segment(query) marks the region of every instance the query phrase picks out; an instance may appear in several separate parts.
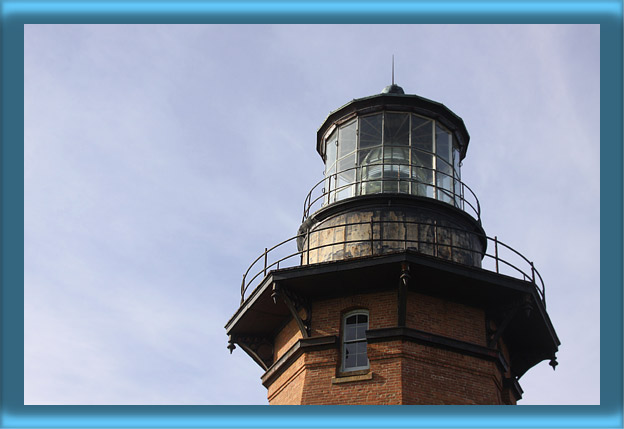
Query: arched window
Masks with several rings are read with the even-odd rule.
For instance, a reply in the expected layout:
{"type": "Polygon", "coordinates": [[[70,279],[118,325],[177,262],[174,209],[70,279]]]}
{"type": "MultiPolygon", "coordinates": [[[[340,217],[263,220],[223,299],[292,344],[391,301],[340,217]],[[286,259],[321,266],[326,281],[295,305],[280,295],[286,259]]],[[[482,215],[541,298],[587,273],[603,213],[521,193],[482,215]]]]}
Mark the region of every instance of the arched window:
{"type": "Polygon", "coordinates": [[[342,371],[349,371],[360,370],[369,368],[369,362],[367,356],[367,345],[365,332],[368,328],[369,324],[369,320],[368,311],[364,310],[357,310],[348,313],[343,316],[342,371]]]}

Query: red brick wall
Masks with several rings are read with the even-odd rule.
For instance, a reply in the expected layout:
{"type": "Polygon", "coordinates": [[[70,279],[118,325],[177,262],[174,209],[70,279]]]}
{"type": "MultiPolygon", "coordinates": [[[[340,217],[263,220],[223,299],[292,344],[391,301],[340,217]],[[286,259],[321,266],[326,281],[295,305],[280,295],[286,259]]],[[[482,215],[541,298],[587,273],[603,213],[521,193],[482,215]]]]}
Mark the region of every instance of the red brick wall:
{"type": "Polygon", "coordinates": [[[386,292],[362,295],[357,295],[321,301],[313,303],[311,312],[312,316],[311,324],[312,330],[312,336],[336,335],[340,335],[341,323],[341,319],[343,314],[349,311],[362,308],[369,310],[369,328],[374,329],[378,328],[396,326],[397,320],[397,310],[396,291],[386,292]]]}
{"type": "MultiPolygon", "coordinates": [[[[340,374],[340,349],[314,350],[303,354],[267,387],[270,404],[498,404],[508,401],[508,392],[503,392],[501,373],[494,362],[450,351],[406,341],[395,340],[368,344],[370,370],[356,373],[371,379],[335,383],[354,373],[340,374]]],[[[408,296],[407,326],[416,329],[480,345],[486,345],[485,318],[483,310],[411,292],[408,296]]],[[[354,309],[361,308],[369,310],[369,329],[393,327],[397,324],[397,291],[390,291],[318,301],[312,304],[312,336],[341,335],[341,314],[354,309]]],[[[301,335],[292,320],[276,337],[276,355],[281,356],[301,335]]]]}
{"type": "Polygon", "coordinates": [[[407,300],[407,317],[406,323],[408,327],[480,345],[486,346],[486,324],[483,310],[421,294],[409,292],[407,300]]]}
{"type": "Polygon", "coordinates": [[[295,320],[291,319],[288,323],[278,334],[275,339],[274,344],[274,362],[278,359],[299,340],[302,336],[301,332],[295,320]]]}
{"type": "Polygon", "coordinates": [[[288,368],[281,374],[277,381],[268,386],[268,400],[271,405],[290,405],[301,404],[302,395],[304,383],[305,373],[303,363],[305,356],[302,355],[288,368]]]}

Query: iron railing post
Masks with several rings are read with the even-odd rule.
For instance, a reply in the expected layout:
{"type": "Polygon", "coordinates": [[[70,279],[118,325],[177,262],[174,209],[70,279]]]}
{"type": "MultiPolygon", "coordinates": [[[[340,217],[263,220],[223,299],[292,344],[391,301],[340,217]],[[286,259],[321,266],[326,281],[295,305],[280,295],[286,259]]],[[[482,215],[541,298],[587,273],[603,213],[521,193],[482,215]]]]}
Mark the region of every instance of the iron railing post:
{"type": "Polygon", "coordinates": [[[245,282],[246,274],[243,274],[241,286],[241,305],[244,301],[245,287],[245,282]]]}
{"type": "Polygon", "coordinates": [[[265,248],[264,257],[264,276],[266,276],[267,270],[267,262],[268,254],[267,256],[268,250],[268,248],[265,248]]]}
{"type": "Polygon", "coordinates": [[[437,257],[438,257],[438,248],[437,225],[437,221],[434,221],[434,256],[437,257]]]}
{"type": "Polygon", "coordinates": [[[450,243],[450,260],[453,261],[453,248],[454,250],[453,235],[454,235],[452,230],[449,231],[450,243]]]}
{"type": "Polygon", "coordinates": [[[495,259],[496,269],[496,273],[499,273],[499,267],[498,248],[498,243],[497,236],[494,237],[495,247],[495,259]]]}
{"type": "Polygon", "coordinates": [[[535,271],[534,264],[532,261],[530,262],[532,274],[532,283],[535,284],[535,271]]]}
{"type": "Polygon", "coordinates": [[[374,254],[374,222],[372,217],[371,216],[370,227],[371,225],[370,232],[370,238],[371,252],[371,256],[375,255],[374,254]]]}
{"type": "MultiPolygon", "coordinates": [[[[408,229],[406,221],[405,220],[403,224],[404,230],[404,251],[407,251],[407,229],[408,229]]],[[[409,222],[408,220],[407,222],[409,222]]]]}
{"type": "MultiPolygon", "coordinates": [[[[309,255],[310,249],[310,231],[308,228],[306,240],[307,242],[307,257],[306,255],[307,261],[307,265],[309,265],[310,253],[309,255]]],[[[318,256],[318,251],[317,253],[317,258],[318,256]]]]}

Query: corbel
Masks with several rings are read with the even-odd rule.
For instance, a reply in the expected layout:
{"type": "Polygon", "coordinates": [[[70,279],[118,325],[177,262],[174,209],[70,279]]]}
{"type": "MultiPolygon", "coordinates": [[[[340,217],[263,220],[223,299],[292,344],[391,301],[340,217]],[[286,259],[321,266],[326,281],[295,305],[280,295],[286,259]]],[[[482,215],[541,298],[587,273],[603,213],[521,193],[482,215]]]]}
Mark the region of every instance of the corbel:
{"type": "Polygon", "coordinates": [[[248,355],[266,371],[272,365],[274,352],[273,349],[273,345],[270,339],[265,337],[240,335],[232,336],[230,334],[228,348],[231,354],[236,347],[234,343],[238,344],[248,355]]]}
{"type": "Polygon", "coordinates": [[[271,297],[276,304],[279,297],[282,300],[289,310],[297,324],[302,334],[303,338],[308,338],[311,334],[311,314],[309,301],[290,290],[281,286],[278,282],[273,283],[272,293],[271,297]],[[298,312],[303,308],[305,312],[305,318],[302,318],[298,312]]]}

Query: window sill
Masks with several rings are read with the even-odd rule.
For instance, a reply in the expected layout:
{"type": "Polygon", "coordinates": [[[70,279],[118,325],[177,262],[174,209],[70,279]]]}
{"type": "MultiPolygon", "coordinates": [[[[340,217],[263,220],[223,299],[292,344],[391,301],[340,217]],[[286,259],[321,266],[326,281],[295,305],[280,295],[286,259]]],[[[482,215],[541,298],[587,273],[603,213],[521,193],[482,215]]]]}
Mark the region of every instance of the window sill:
{"type": "Polygon", "coordinates": [[[369,373],[355,375],[351,375],[345,376],[345,375],[337,377],[332,377],[332,381],[331,379],[332,384],[338,384],[352,382],[371,380],[373,376],[372,372],[367,372],[369,373]]]}

